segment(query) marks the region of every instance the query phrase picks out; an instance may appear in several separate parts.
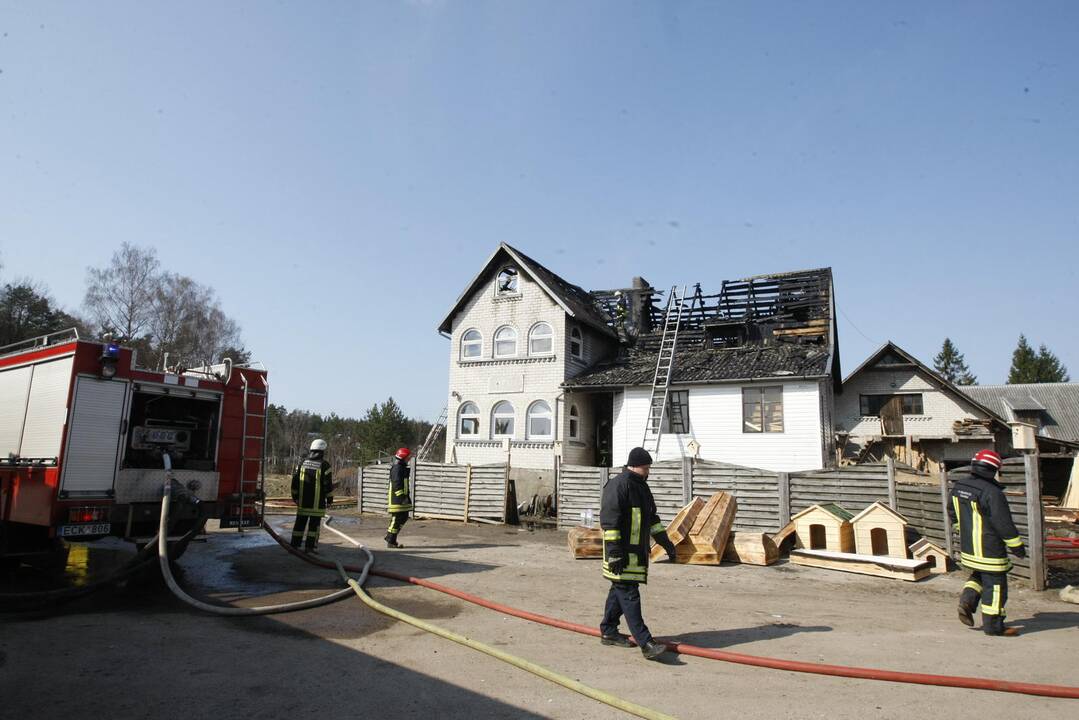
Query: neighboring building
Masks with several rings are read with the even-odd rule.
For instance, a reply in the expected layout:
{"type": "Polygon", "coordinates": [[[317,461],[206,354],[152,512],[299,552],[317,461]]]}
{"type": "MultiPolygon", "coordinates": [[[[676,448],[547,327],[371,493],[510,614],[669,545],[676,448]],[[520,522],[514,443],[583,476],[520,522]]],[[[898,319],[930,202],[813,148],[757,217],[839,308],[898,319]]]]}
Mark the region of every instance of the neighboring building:
{"type": "Polygon", "coordinates": [[[843,393],[836,400],[836,426],[840,462],[853,463],[880,460],[888,456],[921,470],[934,470],[942,466],[949,468],[965,465],[980,449],[993,449],[1005,455],[1014,454],[1009,421],[1041,418],[1039,449],[1044,453],[1070,453],[1075,443],[1067,437],[1068,429],[1079,434],[1079,385],[957,386],[890,341],[873,354],[843,381],[843,393]],[[1055,411],[1029,409],[1038,404],[1035,395],[1049,403],[1055,411]],[[1014,403],[1016,410],[1007,412],[1008,403],[1014,403]]]}
{"type": "Polygon", "coordinates": [[[958,389],[966,396],[988,408],[1007,421],[1019,421],[1034,425],[1039,437],[1079,444],[1079,383],[1042,383],[1032,384],[962,386],[958,389]]]}
{"type": "MultiPolygon", "coordinates": [[[[588,292],[565,280],[504,243],[489,258],[438,328],[451,342],[446,461],[475,464],[505,462],[508,448],[513,467],[549,469],[558,455],[568,464],[617,465],[642,441],[663,326],[662,295],[638,277],[628,289],[588,292]]],[[[704,295],[698,286],[686,306],[675,355],[669,407],[679,410],[669,414],[657,459],[680,458],[691,440],[698,442],[700,457],[781,471],[817,469],[834,462],[833,392],[841,380],[831,270],[823,269],[724,282],[718,295],[704,295]]]]}

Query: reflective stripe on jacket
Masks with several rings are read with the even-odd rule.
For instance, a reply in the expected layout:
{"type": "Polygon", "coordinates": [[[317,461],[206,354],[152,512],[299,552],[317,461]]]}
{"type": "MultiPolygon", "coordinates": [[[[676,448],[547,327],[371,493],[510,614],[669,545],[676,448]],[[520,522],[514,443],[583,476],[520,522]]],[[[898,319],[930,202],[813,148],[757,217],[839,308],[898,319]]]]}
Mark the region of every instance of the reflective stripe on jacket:
{"type": "Polygon", "coordinates": [[[665,533],[665,527],[659,519],[653,495],[644,478],[624,468],[622,473],[606,482],[602,492],[600,519],[603,532],[603,575],[610,580],[643,583],[647,582],[649,556],[652,537],[665,533]],[[623,558],[626,564],[620,575],[611,571],[608,560],[617,557],[623,558]]]}
{"type": "Polygon", "coordinates": [[[395,459],[390,469],[389,478],[387,504],[387,511],[391,513],[408,511],[413,508],[409,488],[410,469],[407,463],[399,459],[395,459]]]}
{"type": "Polygon", "coordinates": [[[959,531],[961,546],[960,560],[963,565],[972,570],[994,573],[1006,573],[1013,566],[1006,549],[1022,547],[1023,543],[1016,528],[1002,486],[974,475],[955,481],[951,492],[948,513],[953,524],[959,531]]]}
{"type": "Polygon", "coordinates": [[[308,458],[301,463],[293,474],[292,485],[292,498],[297,505],[297,514],[301,515],[323,517],[328,500],[332,497],[332,470],[329,463],[318,458],[308,458]]]}

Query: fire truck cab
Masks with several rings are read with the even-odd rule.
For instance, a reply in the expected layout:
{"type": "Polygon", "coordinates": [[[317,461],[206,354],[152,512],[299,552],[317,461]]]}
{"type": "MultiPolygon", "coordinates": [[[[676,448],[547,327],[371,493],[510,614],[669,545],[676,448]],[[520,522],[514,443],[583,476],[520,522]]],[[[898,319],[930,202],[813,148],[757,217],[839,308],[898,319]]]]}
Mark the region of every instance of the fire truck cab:
{"type": "Polygon", "coordinates": [[[71,330],[0,348],[0,558],[13,559],[59,547],[64,538],[95,539],[111,535],[143,543],[155,534],[165,474],[163,452],[171,456],[173,479],[184,487],[191,502],[176,506],[173,535],[184,533],[214,517],[225,527],[257,526],[261,520],[262,472],[268,400],[267,374],[264,369],[225,363],[191,370],[157,371],[137,367],[135,351],[109,342],[88,342],[71,330]]]}

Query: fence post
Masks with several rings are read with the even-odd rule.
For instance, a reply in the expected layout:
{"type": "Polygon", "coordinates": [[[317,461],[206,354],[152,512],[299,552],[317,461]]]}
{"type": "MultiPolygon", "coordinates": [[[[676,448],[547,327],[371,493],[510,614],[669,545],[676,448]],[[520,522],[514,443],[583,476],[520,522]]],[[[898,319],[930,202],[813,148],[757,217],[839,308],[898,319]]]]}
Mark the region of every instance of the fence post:
{"type": "Polygon", "coordinates": [[[949,521],[948,507],[949,505],[948,476],[946,468],[942,464],[940,471],[940,488],[942,517],[947,554],[954,559],[953,536],[953,530],[952,525],[949,521]]]}
{"type": "Polygon", "coordinates": [[[786,472],[779,472],[778,477],[779,511],[779,525],[781,529],[790,523],[791,516],[790,489],[790,474],[786,472]]]}
{"type": "Polygon", "coordinates": [[[889,507],[894,511],[898,510],[897,495],[895,459],[888,455],[886,459],[888,487],[888,499],[889,507]]]}
{"type": "Polygon", "coordinates": [[[471,463],[466,466],[465,486],[464,509],[463,515],[465,524],[467,523],[469,518],[469,509],[470,495],[472,476],[472,465],[471,463]]]}
{"type": "Polygon", "coordinates": [[[358,469],[358,481],[357,494],[358,498],[357,503],[357,511],[362,514],[363,510],[363,490],[364,478],[363,474],[364,468],[361,464],[358,469]]]}
{"type": "Polygon", "coordinates": [[[691,502],[693,497],[693,483],[694,461],[692,457],[682,456],[682,463],[683,507],[691,502]]]}
{"type": "Polygon", "coordinates": [[[1044,550],[1044,528],[1041,490],[1039,453],[1035,449],[1034,453],[1024,454],[1026,498],[1028,529],[1028,555],[1030,559],[1031,579],[1033,589],[1037,591],[1044,590],[1046,585],[1046,572],[1044,550]]]}

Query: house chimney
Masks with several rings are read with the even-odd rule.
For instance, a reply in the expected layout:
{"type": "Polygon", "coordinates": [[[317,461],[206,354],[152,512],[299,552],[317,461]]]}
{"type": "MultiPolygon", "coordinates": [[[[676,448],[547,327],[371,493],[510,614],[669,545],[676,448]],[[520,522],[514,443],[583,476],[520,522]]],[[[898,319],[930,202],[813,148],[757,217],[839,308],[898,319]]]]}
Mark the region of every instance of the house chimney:
{"type": "Polygon", "coordinates": [[[628,298],[629,302],[628,314],[634,335],[651,333],[653,329],[652,320],[652,307],[651,300],[653,288],[643,277],[638,276],[633,278],[631,282],[631,291],[628,298]]]}

